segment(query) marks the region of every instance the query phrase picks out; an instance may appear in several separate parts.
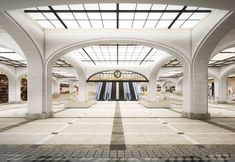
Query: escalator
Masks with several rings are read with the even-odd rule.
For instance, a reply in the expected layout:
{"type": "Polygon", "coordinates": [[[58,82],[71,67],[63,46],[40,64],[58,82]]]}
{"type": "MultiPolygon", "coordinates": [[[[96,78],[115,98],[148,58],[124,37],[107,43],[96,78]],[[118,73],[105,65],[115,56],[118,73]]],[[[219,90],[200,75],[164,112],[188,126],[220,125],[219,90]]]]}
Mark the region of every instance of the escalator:
{"type": "Polygon", "coordinates": [[[119,99],[120,101],[124,101],[124,93],[123,86],[123,82],[119,82],[119,99]]]}
{"type": "Polygon", "coordinates": [[[99,97],[99,101],[104,101],[105,94],[106,86],[106,82],[103,82],[102,86],[99,97]]]}
{"type": "Polygon", "coordinates": [[[116,82],[112,82],[111,96],[111,101],[115,101],[116,99],[116,82]]]}
{"type": "Polygon", "coordinates": [[[133,84],[132,82],[129,82],[129,85],[131,97],[131,101],[136,101],[137,100],[136,97],[134,89],[133,84]]]}

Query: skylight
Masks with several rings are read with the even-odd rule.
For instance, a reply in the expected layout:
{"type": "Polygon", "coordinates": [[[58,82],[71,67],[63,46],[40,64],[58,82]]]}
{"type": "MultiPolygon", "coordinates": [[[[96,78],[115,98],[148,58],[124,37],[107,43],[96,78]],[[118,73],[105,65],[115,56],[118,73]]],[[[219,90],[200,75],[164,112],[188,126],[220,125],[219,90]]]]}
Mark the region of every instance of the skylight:
{"type": "Polygon", "coordinates": [[[216,55],[210,60],[209,65],[211,67],[220,67],[228,65],[233,64],[235,63],[235,48],[230,48],[225,50],[224,50],[216,55]]]}
{"type": "Polygon", "coordinates": [[[159,78],[177,78],[183,75],[183,71],[181,70],[171,70],[173,71],[168,71],[163,74],[160,75],[159,78]]]}
{"type": "Polygon", "coordinates": [[[0,63],[12,66],[18,67],[22,67],[27,66],[27,64],[23,57],[12,50],[5,48],[0,47],[0,63]]]}
{"type": "Polygon", "coordinates": [[[206,8],[186,6],[163,5],[153,4],[137,4],[133,3],[129,4],[123,3],[118,4],[112,3],[106,4],[101,3],[97,4],[80,4],[72,5],[70,4],[54,6],[38,7],[23,10],[28,15],[35,21],[44,29],[191,29],[195,27],[200,21],[210,14],[211,10],[206,8]]]}
{"type": "Polygon", "coordinates": [[[74,78],[76,77],[72,74],[65,71],[60,71],[56,70],[58,71],[54,70],[53,71],[53,76],[60,78],[74,78]]]}
{"type": "Polygon", "coordinates": [[[79,60],[80,61],[85,65],[148,65],[153,63],[154,61],[163,57],[168,54],[166,52],[156,49],[144,46],[140,46],[132,44],[103,44],[101,45],[95,46],[91,46],[73,51],[68,54],[74,58],[79,60]]]}

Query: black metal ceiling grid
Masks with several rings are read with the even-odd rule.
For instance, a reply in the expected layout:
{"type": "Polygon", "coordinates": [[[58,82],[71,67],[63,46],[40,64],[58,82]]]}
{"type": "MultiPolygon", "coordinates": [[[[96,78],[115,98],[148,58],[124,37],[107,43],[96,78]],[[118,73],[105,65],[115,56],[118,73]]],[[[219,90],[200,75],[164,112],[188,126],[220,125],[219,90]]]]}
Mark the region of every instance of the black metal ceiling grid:
{"type": "Polygon", "coordinates": [[[4,57],[0,56],[0,63],[12,66],[17,67],[25,67],[28,65],[26,64],[21,61],[14,60],[4,57]]]}
{"type": "Polygon", "coordinates": [[[74,67],[66,61],[62,59],[57,59],[59,60],[55,61],[54,66],[55,67],[74,67]]]}
{"type": "Polygon", "coordinates": [[[134,22],[140,21],[143,22],[142,28],[145,28],[147,20],[148,21],[154,21],[155,23],[155,27],[153,28],[157,28],[159,23],[162,21],[171,21],[169,25],[168,24],[168,29],[172,28],[172,27],[178,20],[183,21],[184,21],[179,28],[181,28],[183,24],[187,21],[200,21],[200,19],[190,19],[191,16],[195,13],[210,13],[211,11],[212,10],[205,9],[201,9],[199,8],[191,10],[190,9],[186,10],[187,6],[182,6],[182,9],[168,9],[167,10],[168,6],[167,4],[164,10],[160,9],[158,10],[152,9],[153,4],[152,4],[150,9],[148,10],[142,9],[137,9],[137,3],[134,10],[128,10],[120,9],[120,5],[116,3],[116,9],[107,9],[103,10],[100,8],[100,4],[98,4],[98,9],[91,10],[87,10],[83,3],[83,9],[71,9],[70,5],[67,4],[67,9],[54,9],[54,6],[48,6],[48,8],[39,9],[39,7],[34,9],[27,9],[23,11],[26,13],[40,13],[42,14],[44,18],[40,18],[34,20],[37,21],[49,21],[51,25],[55,28],[58,28],[55,24],[56,21],[59,21],[63,27],[66,29],[71,27],[68,25],[68,22],[76,22],[77,26],[77,28],[82,28],[81,22],[88,21],[90,25],[90,28],[95,28],[93,24],[92,26],[92,21],[101,21],[102,25],[103,26],[99,28],[105,28],[104,21],[111,22],[116,22],[116,28],[119,29],[120,27],[120,22],[131,21],[131,28],[135,28],[134,22]],[[133,17],[129,19],[120,19],[120,14],[122,13],[133,13],[133,17]],[[163,19],[162,17],[164,13],[173,13],[177,14],[175,18],[169,18],[171,19],[165,18],[163,19]],[[149,15],[153,13],[161,13],[161,17],[157,19],[149,18],[149,15]],[[116,18],[105,18],[101,15],[106,13],[116,14],[116,18]],[[73,15],[67,18],[61,18],[60,14],[64,14],[62,13],[68,13],[73,15]],[[146,14],[146,18],[140,18],[136,17],[137,12],[138,13],[142,13],[146,14]],[[188,17],[183,19],[179,17],[184,13],[190,13],[192,14],[188,17]],[[99,18],[93,18],[88,14],[90,13],[96,13],[100,15],[99,18]],[[78,13],[85,13],[86,15],[86,19],[74,15],[78,13]],[[46,16],[47,13],[52,13],[56,16],[52,18],[46,16]]]}

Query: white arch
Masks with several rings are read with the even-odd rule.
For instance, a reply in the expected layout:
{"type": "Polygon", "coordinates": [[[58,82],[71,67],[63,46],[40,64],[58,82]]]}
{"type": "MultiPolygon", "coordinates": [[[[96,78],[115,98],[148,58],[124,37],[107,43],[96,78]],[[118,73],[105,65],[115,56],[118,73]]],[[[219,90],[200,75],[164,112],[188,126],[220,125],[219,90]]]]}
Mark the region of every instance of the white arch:
{"type": "Polygon", "coordinates": [[[79,42],[65,46],[63,46],[59,49],[54,52],[54,53],[50,55],[46,62],[46,64],[47,66],[53,63],[59,58],[67,53],[71,52],[77,49],[83,48],[94,45],[103,44],[117,43],[121,44],[126,43],[130,43],[130,42],[138,45],[142,45],[153,48],[156,48],[166,52],[167,53],[173,56],[182,62],[186,63],[190,61],[186,58],[186,54],[184,54],[180,52],[176,49],[169,46],[168,45],[157,42],[150,41],[148,40],[132,38],[119,38],[121,37],[114,38],[110,37],[112,38],[101,39],[97,39],[86,41],[79,42]]]}
{"type": "Polygon", "coordinates": [[[225,35],[223,39],[221,40],[212,53],[211,57],[209,58],[211,59],[220,52],[226,49],[230,48],[235,47],[235,30],[233,30],[231,31],[225,35]]]}
{"type": "Polygon", "coordinates": [[[235,72],[235,64],[230,64],[232,65],[229,65],[225,67],[221,68],[221,71],[220,78],[222,78],[226,77],[230,74],[234,72],[235,72]]]}
{"type": "MultiPolygon", "coordinates": [[[[20,16],[11,12],[0,12],[0,20],[1,28],[5,30],[12,38],[17,44],[23,52],[27,61],[28,65],[28,112],[26,115],[27,118],[35,119],[48,117],[52,115],[46,108],[45,101],[46,96],[44,94],[45,90],[44,88],[45,84],[44,65],[43,60],[44,62],[44,55],[36,40],[37,38],[41,38],[40,32],[36,33],[34,29],[30,30],[25,30],[31,27],[25,21],[16,21],[16,19],[20,19],[20,16]],[[36,36],[33,34],[38,34],[36,36]],[[13,18],[14,15],[14,20],[13,18]]],[[[40,39],[41,46],[43,45],[43,41],[46,39],[40,39]]]]}
{"type": "Polygon", "coordinates": [[[174,84],[176,87],[177,81],[177,80],[173,78],[164,78],[165,81],[164,82],[162,85],[164,88],[166,84],[170,82],[174,84]]]}
{"type": "MultiPolygon", "coordinates": [[[[104,39],[92,40],[81,42],[79,42],[65,46],[58,50],[49,57],[46,62],[46,70],[48,78],[47,81],[49,82],[45,85],[49,86],[51,85],[50,82],[51,82],[50,77],[51,79],[51,72],[52,66],[55,61],[56,60],[62,56],[77,49],[84,48],[88,46],[97,45],[97,44],[121,43],[119,44],[126,43],[130,43],[130,42],[138,45],[142,45],[147,46],[152,48],[156,48],[166,52],[167,53],[175,57],[179,60],[181,61],[182,65],[186,68],[188,68],[189,62],[185,55],[175,49],[164,44],[163,44],[156,42],[145,40],[139,40],[135,38],[132,39],[132,38],[125,39],[121,38],[109,38],[104,39]]],[[[86,69],[84,69],[80,64],[76,64],[78,65],[78,70],[80,70],[80,73],[84,74],[85,77],[85,73],[86,69]]],[[[51,95],[51,87],[48,87],[47,90],[47,98],[49,99],[51,95]]],[[[86,82],[85,82],[82,84],[78,83],[80,84],[78,85],[82,85],[86,86],[86,82]]],[[[83,79],[84,78],[79,78],[79,82],[83,79]]],[[[73,61],[75,60],[70,60],[73,61]]]]}
{"type": "Polygon", "coordinates": [[[219,71],[217,71],[217,69],[208,68],[208,76],[209,76],[216,80],[217,79],[219,79],[219,71]]]}

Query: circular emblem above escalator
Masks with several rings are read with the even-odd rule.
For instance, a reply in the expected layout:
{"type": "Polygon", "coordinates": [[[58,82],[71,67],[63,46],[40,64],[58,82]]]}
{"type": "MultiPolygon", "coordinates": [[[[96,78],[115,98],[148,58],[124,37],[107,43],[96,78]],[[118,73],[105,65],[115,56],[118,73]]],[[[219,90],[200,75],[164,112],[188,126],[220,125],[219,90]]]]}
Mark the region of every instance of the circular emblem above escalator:
{"type": "Polygon", "coordinates": [[[113,74],[115,78],[120,78],[122,74],[119,70],[116,70],[116,72],[115,70],[113,74]]]}

